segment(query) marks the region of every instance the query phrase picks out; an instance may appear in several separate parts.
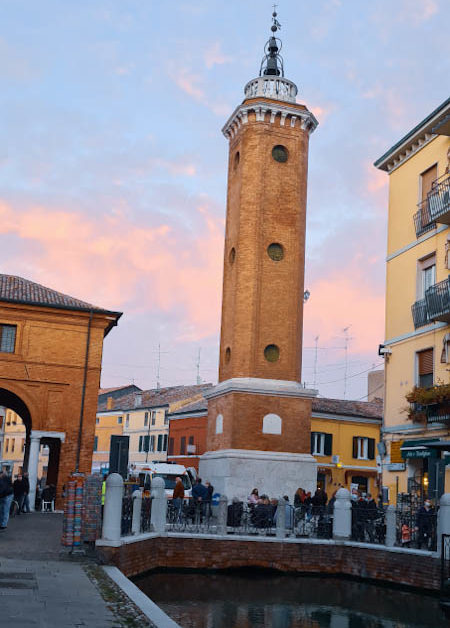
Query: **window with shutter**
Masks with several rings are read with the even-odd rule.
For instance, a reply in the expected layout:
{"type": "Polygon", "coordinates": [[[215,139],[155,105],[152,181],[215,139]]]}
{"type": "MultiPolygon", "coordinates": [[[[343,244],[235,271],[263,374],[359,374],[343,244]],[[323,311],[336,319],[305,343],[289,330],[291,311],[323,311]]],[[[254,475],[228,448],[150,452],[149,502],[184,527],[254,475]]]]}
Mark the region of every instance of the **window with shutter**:
{"type": "Polygon", "coordinates": [[[159,433],[158,438],[157,451],[159,452],[163,451],[163,435],[159,433]]]}
{"type": "Polygon", "coordinates": [[[332,434],[325,434],[324,453],[324,455],[328,456],[332,455],[332,434]]]}
{"type": "Polygon", "coordinates": [[[184,437],[181,437],[180,446],[180,454],[183,455],[186,453],[186,437],[182,436],[184,437]]]}
{"type": "Polygon", "coordinates": [[[368,438],[368,459],[370,460],[374,460],[375,458],[375,439],[368,438]]]}
{"type": "Polygon", "coordinates": [[[356,459],[358,455],[358,439],[357,437],[353,437],[353,444],[352,457],[356,459]]]}
{"type": "Polygon", "coordinates": [[[143,436],[139,436],[139,442],[138,451],[141,452],[143,451],[143,436]]]}
{"type": "Polygon", "coordinates": [[[435,164],[420,175],[421,183],[421,199],[422,201],[426,199],[428,194],[432,189],[433,183],[437,178],[437,164],[435,164]]]}
{"type": "Polygon", "coordinates": [[[163,451],[167,451],[168,440],[168,436],[166,433],[163,438],[163,451]]]}
{"type": "Polygon", "coordinates": [[[147,435],[145,436],[144,437],[144,441],[143,445],[144,449],[145,452],[149,452],[150,437],[151,436],[147,435]]]}
{"type": "Polygon", "coordinates": [[[418,367],[418,385],[425,388],[429,387],[433,385],[433,373],[434,353],[432,348],[417,353],[418,367]]]}
{"type": "Polygon", "coordinates": [[[174,439],[172,436],[170,439],[169,437],[168,453],[169,455],[173,455],[174,453],[174,439]]]}
{"type": "Polygon", "coordinates": [[[312,440],[312,455],[325,455],[325,440],[326,434],[317,432],[311,432],[312,440]]]}

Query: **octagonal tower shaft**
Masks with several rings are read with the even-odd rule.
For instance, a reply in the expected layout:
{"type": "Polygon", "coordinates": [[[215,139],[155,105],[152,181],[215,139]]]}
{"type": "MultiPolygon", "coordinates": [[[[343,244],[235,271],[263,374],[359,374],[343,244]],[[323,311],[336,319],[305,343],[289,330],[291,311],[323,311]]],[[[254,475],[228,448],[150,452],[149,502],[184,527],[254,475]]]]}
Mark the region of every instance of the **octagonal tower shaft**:
{"type": "MultiPolygon", "coordinates": [[[[275,98],[260,97],[248,98],[235,110],[223,130],[229,141],[228,183],[219,374],[219,381],[245,377],[301,382],[301,372],[307,183],[309,134],[318,124],[313,115],[290,95],[290,81],[279,79],[269,83],[287,85],[287,99],[281,103],[279,93],[274,93],[275,98]]],[[[246,93],[267,93],[268,80],[261,78],[247,85],[246,93]]]]}

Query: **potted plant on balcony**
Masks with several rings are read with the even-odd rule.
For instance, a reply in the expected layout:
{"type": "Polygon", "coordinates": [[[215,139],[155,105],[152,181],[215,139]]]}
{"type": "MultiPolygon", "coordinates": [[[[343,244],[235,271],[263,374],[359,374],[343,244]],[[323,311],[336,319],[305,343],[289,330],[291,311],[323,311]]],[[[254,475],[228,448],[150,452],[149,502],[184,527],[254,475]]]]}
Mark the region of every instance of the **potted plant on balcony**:
{"type": "Polygon", "coordinates": [[[406,400],[410,403],[409,408],[406,409],[409,419],[422,422],[427,420],[430,407],[446,409],[448,414],[450,410],[450,384],[437,383],[437,385],[425,388],[416,386],[406,395],[406,400]]]}

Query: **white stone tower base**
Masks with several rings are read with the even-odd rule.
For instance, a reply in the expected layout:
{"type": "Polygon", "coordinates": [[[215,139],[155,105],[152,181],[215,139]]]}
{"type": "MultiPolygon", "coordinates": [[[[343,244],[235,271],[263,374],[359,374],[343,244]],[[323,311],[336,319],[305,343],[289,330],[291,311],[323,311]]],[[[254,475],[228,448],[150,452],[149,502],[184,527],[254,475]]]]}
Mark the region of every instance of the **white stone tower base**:
{"type": "Polygon", "coordinates": [[[309,454],[304,454],[251,450],[228,449],[207,452],[201,456],[199,466],[199,474],[203,482],[208,481],[213,485],[215,493],[227,496],[230,500],[235,497],[245,501],[254,487],[258,489],[259,495],[266,494],[270,497],[278,497],[282,495],[288,495],[292,504],[295,492],[300,487],[307,491],[314,493],[316,489],[317,467],[317,461],[309,454]]]}

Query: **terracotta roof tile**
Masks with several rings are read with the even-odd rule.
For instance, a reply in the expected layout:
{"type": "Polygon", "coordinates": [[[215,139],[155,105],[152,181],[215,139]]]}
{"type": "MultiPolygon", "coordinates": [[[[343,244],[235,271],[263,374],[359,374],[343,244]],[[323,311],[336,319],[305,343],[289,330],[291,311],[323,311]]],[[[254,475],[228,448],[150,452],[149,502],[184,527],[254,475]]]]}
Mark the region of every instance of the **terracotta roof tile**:
{"type": "Polygon", "coordinates": [[[40,305],[48,307],[76,310],[91,311],[118,315],[121,313],[106,310],[44,286],[21,277],[8,275],[0,274],[0,301],[34,305],[40,305]]]}
{"type": "Polygon", "coordinates": [[[336,399],[322,398],[318,397],[313,399],[312,404],[312,408],[313,412],[360,417],[382,419],[383,413],[383,404],[381,400],[368,402],[360,401],[352,401],[336,399]]]}
{"type": "MultiPolygon", "coordinates": [[[[129,393],[114,399],[114,410],[125,411],[140,408],[156,407],[166,405],[194,397],[202,393],[213,385],[206,383],[200,385],[165,387],[167,388],[145,390],[138,392],[129,393]],[[138,401],[140,396],[140,403],[135,406],[136,397],[138,401]]],[[[107,410],[107,399],[99,399],[98,407],[98,411],[103,411],[107,410]]]]}

